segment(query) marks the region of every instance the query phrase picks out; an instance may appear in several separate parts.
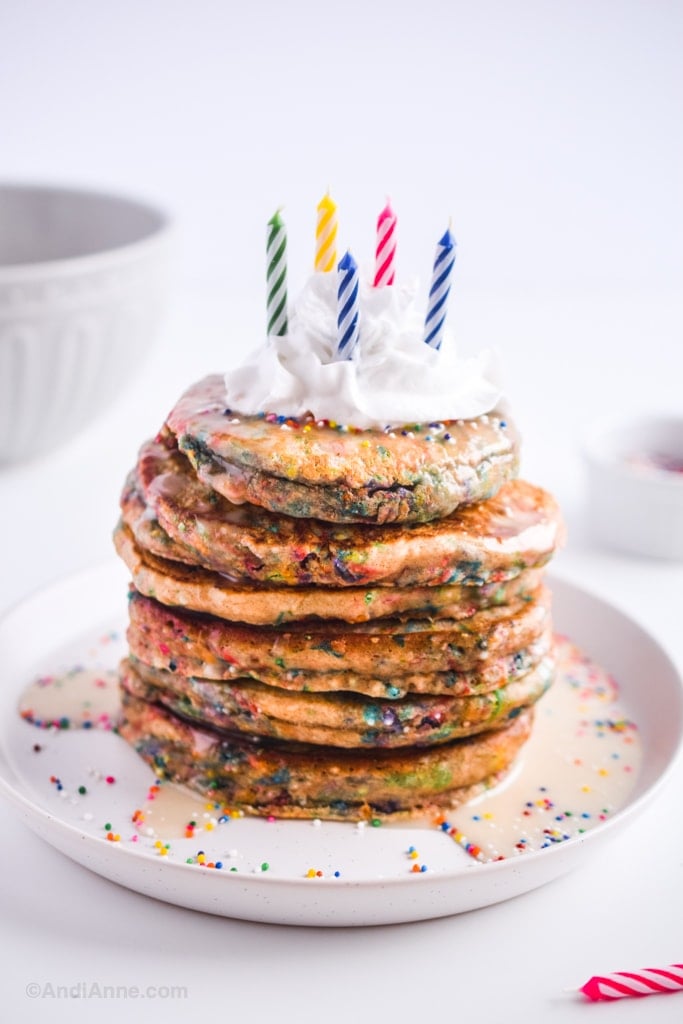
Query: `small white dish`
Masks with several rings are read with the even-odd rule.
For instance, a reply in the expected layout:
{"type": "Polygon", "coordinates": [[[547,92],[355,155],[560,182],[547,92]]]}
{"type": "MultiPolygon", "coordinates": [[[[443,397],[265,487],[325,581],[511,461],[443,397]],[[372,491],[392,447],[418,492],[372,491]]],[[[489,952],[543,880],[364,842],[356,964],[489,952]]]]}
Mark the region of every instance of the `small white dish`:
{"type": "Polygon", "coordinates": [[[657,558],[676,560],[683,559],[683,417],[651,415],[620,422],[604,422],[591,427],[584,440],[583,450],[587,471],[587,510],[591,531],[607,545],[629,552],[657,558]]]}
{"type": "Polygon", "coordinates": [[[94,729],[51,733],[19,719],[18,698],[37,675],[60,671],[58,665],[97,665],[99,671],[115,666],[124,646],[126,571],[114,563],[69,578],[26,599],[0,622],[0,651],[4,681],[0,693],[0,793],[10,800],[25,823],[57,849],[94,872],[138,892],[180,906],[229,917],[273,923],[324,926],[379,925],[442,917],[499,903],[548,883],[580,864],[606,841],[612,841],[645,809],[670,772],[683,737],[683,695],[679,673],[662,648],[639,625],[606,602],[558,579],[552,579],[556,625],[619,681],[620,700],[637,726],[642,745],[642,762],[632,791],[621,808],[584,834],[542,849],[497,862],[476,863],[442,831],[408,823],[364,830],[350,823],[240,819],[196,838],[174,840],[166,857],[147,840],[131,842],[131,810],[141,807],[154,776],[145,763],[115,734],[94,729]],[[204,870],[184,859],[199,849],[224,862],[223,870],[204,870]],[[429,868],[425,874],[411,872],[410,847],[416,847],[429,868]],[[122,834],[120,842],[105,839],[107,824],[122,834]],[[309,877],[308,870],[319,868],[325,877],[309,877]],[[86,783],[87,795],[79,796],[79,784],[86,783]]]}
{"type": "Polygon", "coordinates": [[[0,184],[0,463],[14,462],[48,452],[77,434],[114,400],[134,376],[153,346],[165,299],[170,220],[162,210],[133,198],[87,190],[42,185],[0,184]]]}

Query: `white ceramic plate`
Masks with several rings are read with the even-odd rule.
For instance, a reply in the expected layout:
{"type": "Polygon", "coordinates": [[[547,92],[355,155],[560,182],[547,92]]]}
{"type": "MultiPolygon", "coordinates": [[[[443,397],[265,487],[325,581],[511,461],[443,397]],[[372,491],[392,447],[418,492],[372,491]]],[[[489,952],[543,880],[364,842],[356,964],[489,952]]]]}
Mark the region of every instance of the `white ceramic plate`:
{"type": "Polygon", "coordinates": [[[265,922],[332,926],[387,924],[446,916],[509,899],[553,880],[584,860],[599,843],[614,839],[657,792],[677,754],[683,734],[683,692],[679,675],[664,651],[639,625],[605,602],[561,580],[552,579],[556,626],[618,679],[621,702],[638,727],[644,759],[637,781],[623,808],[584,835],[499,862],[477,863],[440,830],[407,824],[378,828],[342,823],[276,822],[245,818],[221,824],[197,838],[172,839],[164,856],[144,832],[132,841],[131,812],[143,804],[154,775],[114,733],[97,730],[44,731],[20,719],[16,708],[21,694],[38,675],[62,671],[78,663],[113,669],[124,648],[126,572],[115,563],[70,578],[35,595],[14,609],[0,622],[0,660],[4,669],[0,701],[0,788],[29,826],[53,846],[96,873],[139,892],[175,904],[225,916],[265,922]],[[222,870],[208,870],[188,861],[201,849],[224,865],[222,870]],[[106,840],[105,823],[121,835],[120,841],[106,840]],[[411,846],[426,872],[414,873],[411,846]]]}

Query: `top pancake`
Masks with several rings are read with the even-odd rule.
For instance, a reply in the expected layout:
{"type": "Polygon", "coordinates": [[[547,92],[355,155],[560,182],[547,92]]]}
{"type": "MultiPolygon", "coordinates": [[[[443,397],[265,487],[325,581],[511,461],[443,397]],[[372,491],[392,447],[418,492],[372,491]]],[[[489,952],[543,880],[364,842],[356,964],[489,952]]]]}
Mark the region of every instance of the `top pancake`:
{"type": "Polygon", "coordinates": [[[462,507],[441,520],[418,524],[332,524],[317,520],[302,520],[270,512],[251,504],[237,506],[198,479],[186,457],[176,449],[174,439],[167,433],[141,447],[135,472],[130,476],[121,499],[123,519],[141,548],[166,559],[205,567],[240,582],[290,586],[441,586],[449,584],[482,585],[511,579],[526,569],[544,566],[564,534],[559,511],[554,499],[541,489],[518,479],[507,483],[488,502],[462,507]]]}
{"type": "Polygon", "coordinates": [[[240,416],[225,407],[223,376],[212,374],[188,389],[171,412],[166,423],[193,465],[199,478],[235,504],[250,503],[294,517],[353,523],[426,522],[446,516],[460,506],[487,499],[518,472],[518,446],[515,432],[497,412],[474,419],[393,429],[360,431],[322,421],[300,421],[271,416],[240,416]]]}

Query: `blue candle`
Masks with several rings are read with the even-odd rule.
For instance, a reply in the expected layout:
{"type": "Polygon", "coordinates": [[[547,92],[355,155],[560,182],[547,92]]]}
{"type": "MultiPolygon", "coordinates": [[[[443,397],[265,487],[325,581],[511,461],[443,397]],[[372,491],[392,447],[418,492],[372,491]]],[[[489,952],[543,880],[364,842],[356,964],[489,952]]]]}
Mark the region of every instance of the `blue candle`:
{"type": "Polygon", "coordinates": [[[357,264],[348,250],[338,264],[337,343],[336,359],[350,359],[358,343],[359,337],[359,277],[357,264]]]}
{"type": "Polygon", "coordinates": [[[441,345],[448,298],[451,284],[451,278],[455,260],[455,240],[448,228],[436,246],[437,247],[429,296],[424,337],[425,343],[438,350],[441,345]]]}

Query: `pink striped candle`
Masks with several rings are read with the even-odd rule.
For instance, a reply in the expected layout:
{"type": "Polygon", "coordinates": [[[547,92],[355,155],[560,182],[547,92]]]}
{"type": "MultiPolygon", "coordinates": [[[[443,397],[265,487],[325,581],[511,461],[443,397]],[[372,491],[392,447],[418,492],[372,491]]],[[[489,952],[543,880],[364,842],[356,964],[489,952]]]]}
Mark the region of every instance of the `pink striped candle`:
{"type": "Polygon", "coordinates": [[[604,976],[594,976],[578,990],[591,1001],[609,1001],[627,997],[639,997],[683,990],[683,964],[676,964],[661,968],[647,968],[634,972],[617,972],[604,976]]]}
{"type": "Polygon", "coordinates": [[[387,204],[380,214],[377,221],[377,236],[374,286],[379,287],[393,284],[395,277],[396,242],[395,238],[396,218],[388,199],[387,204]]]}

